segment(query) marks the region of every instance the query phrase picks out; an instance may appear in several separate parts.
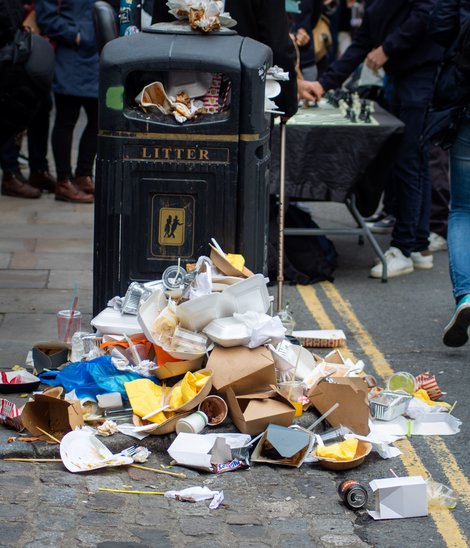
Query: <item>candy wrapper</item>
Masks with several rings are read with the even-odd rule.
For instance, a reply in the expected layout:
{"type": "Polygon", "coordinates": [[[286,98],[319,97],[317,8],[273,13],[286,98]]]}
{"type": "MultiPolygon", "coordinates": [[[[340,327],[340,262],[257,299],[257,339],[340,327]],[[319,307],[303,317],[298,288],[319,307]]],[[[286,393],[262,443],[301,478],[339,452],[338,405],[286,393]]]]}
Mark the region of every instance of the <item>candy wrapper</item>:
{"type": "Polygon", "coordinates": [[[435,376],[430,374],[429,372],[424,372],[416,377],[416,381],[418,385],[418,387],[424,390],[428,393],[430,399],[434,401],[439,399],[442,395],[441,390],[437,383],[435,376]]]}
{"type": "Polygon", "coordinates": [[[18,431],[24,430],[20,420],[20,411],[16,405],[12,402],[8,400],[4,399],[0,399],[0,423],[9,426],[18,431]]]}

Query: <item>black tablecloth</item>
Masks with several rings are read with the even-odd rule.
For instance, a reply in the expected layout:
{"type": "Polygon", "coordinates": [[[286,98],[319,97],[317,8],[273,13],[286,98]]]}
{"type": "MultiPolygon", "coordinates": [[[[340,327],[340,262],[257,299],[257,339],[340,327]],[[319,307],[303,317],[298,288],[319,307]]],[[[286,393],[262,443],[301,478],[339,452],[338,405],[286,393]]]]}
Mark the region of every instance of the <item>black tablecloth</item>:
{"type": "MultiPolygon", "coordinates": [[[[289,199],[343,202],[348,194],[367,174],[368,169],[372,171],[373,180],[377,181],[379,197],[382,186],[378,180],[382,176],[376,172],[384,168],[393,146],[393,136],[400,134],[403,130],[403,123],[376,104],[372,116],[379,124],[348,124],[347,120],[343,125],[323,125],[324,119],[319,106],[318,115],[312,110],[312,125],[297,125],[295,118],[304,113],[304,109],[300,109],[298,115],[287,124],[286,145],[286,169],[285,196],[289,199]]],[[[270,190],[271,194],[279,194],[279,126],[275,124],[272,135],[272,156],[270,190]]],[[[363,215],[371,214],[363,211],[363,215]]]]}

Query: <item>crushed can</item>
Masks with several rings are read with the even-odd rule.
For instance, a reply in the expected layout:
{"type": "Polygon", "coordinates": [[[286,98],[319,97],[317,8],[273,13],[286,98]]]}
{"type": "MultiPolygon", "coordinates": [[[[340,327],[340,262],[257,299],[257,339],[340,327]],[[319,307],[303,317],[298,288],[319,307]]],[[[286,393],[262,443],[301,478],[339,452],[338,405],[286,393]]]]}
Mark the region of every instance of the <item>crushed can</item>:
{"type": "Polygon", "coordinates": [[[361,484],[355,480],[349,479],[343,481],[338,488],[338,493],[340,497],[348,508],[355,510],[362,508],[366,505],[368,498],[368,493],[366,488],[361,484]]]}

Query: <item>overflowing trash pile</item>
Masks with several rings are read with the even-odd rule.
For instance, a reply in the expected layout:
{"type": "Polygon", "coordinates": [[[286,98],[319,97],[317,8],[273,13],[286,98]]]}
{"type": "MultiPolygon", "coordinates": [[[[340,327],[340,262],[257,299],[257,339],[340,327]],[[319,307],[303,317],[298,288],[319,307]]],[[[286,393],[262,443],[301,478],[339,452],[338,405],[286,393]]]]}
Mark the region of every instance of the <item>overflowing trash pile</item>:
{"type": "MultiPolygon", "coordinates": [[[[434,376],[424,373],[416,377],[405,371],[394,373],[382,388],[373,376],[365,374],[363,361],[354,362],[341,353],[346,340],[342,330],[294,330],[295,322],[288,307],[274,316],[265,276],[251,272],[240,255],[225,253],[214,239],[209,257],[200,257],[196,264],[176,264],[166,269],[161,279],[146,283],[132,282],[125,296],[117,296],[90,322],[97,332],[79,330],[76,294],[69,314],[64,339],[37,343],[31,351],[35,375],[25,370],[2,372],[0,387],[1,394],[33,392],[21,409],[5,397],[0,398],[0,425],[18,432],[9,439],[60,443],[60,456],[66,468],[74,474],[112,466],[139,466],[150,455],[144,441],[147,436],[170,435],[167,452],[176,465],[216,474],[240,470],[265,463],[292,467],[317,466],[333,471],[354,469],[364,463],[373,451],[386,460],[401,454],[394,442],[407,437],[458,434],[461,423],[453,414],[451,405],[441,400],[442,394],[434,376]],[[114,454],[97,437],[111,437],[118,432],[138,440],[140,445],[134,445],[114,454]],[[48,388],[36,393],[40,383],[48,388]],[[24,439],[24,428],[31,435],[24,439]]],[[[369,514],[375,519],[426,515],[432,497],[448,507],[457,503],[444,486],[420,477],[404,478],[375,479],[369,486],[376,496],[376,510],[369,514]],[[400,497],[387,497],[387,492],[401,491],[400,497]]],[[[338,494],[352,510],[366,506],[367,490],[358,483],[342,483],[338,494]]],[[[211,492],[214,506],[220,503],[220,496],[211,492]]],[[[187,496],[203,496],[198,491],[187,496]]]]}

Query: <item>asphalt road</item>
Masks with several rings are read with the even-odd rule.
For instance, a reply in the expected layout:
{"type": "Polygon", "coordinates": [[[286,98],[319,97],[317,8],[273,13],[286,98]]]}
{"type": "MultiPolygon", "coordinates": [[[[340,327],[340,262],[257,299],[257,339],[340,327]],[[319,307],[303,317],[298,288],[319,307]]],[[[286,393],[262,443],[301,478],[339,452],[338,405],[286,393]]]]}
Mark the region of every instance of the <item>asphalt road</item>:
{"type": "MultiPolygon", "coordinates": [[[[384,284],[366,276],[374,258],[369,245],[359,246],[355,237],[335,237],[340,262],[334,284],[325,283],[304,287],[285,286],[284,300],[290,303],[299,329],[332,328],[344,329],[347,337],[346,354],[365,361],[367,373],[374,374],[382,384],[392,371],[429,372],[435,374],[448,402],[457,402],[454,413],[463,423],[459,435],[439,438],[413,437],[398,443],[403,456],[384,461],[373,453],[362,466],[348,473],[331,473],[306,464],[298,470],[255,465],[249,472],[237,472],[216,477],[190,472],[182,487],[203,484],[224,489],[228,506],[210,512],[205,503],[190,505],[155,497],[99,493],[99,487],[150,489],[149,484],[165,490],[178,487],[172,481],[162,480],[150,472],[111,471],[77,476],[65,471],[60,464],[0,463],[0,545],[11,546],[290,546],[353,546],[366,545],[388,547],[427,545],[461,547],[469,545],[470,472],[466,441],[470,416],[466,397],[470,363],[470,346],[452,350],[441,345],[442,330],[453,309],[445,252],[436,253],[434,270],[420,271],[384,284]],[[391,469],[398,475],[426,475],[453,488],[461,498],[455,510],[431,510],[429,517],[375,522],[363,511],[356,514],[344,508],[336,495],[336,487],[344,478],[353,478],[366,485],[371,479],[391,477],[391,469]]],[[[7,369],[16,363],[22,364],[34,341],[55,338],[55,312],[68,306],[75,283],[79,282],[80,307],[87,322],[91,314],[91,266],[93,207],[61,204],[44,195],[39,201],[0,198],[0,336],[1,368],[7,369]]],[[[320,223],[334,219],[342,225],[350,223],[342,205],[315,205],[315,219],[320,223]]],[[[29,456],[51,454],[57,457],[57,448],[41,442],[20,450],[17,442],[8,447],[8,454],[23,452],[29,456]]],[[[167,454],[154,452],[148,465],[156,467],[169,462],[167,454]]],[[[12,433],[0,427],[0,447],[5,448],[6,436],[12,433]]],[[[384,250],[387,246],[387,237],[380,237],[384,250]]]]}

